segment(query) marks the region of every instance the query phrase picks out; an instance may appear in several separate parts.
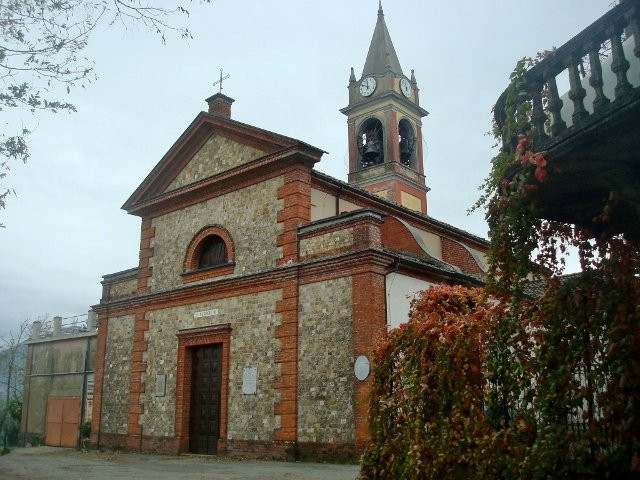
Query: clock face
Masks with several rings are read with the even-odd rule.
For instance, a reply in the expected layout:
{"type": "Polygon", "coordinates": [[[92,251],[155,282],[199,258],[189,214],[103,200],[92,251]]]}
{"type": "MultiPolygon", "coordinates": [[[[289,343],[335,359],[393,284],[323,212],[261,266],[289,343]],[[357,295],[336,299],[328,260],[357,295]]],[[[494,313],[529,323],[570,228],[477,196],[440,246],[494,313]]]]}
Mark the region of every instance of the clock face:
{"type": "Polygon", "coordinates": [[[375,78],[371,77],[366,77],[361,83],[359,88],[361,95],[366,96],[364,97],[371,95],[374,91],[376,87],[376,82],[375,78]]]}
{"type": "Polygon", "coordinates": [[[404,97],[410,98],[410,97],[412,93],[412,87],[410,83],[407,79],[403,78],[400,82],[400,86],[402,93],[406,96],[404,97]]]}

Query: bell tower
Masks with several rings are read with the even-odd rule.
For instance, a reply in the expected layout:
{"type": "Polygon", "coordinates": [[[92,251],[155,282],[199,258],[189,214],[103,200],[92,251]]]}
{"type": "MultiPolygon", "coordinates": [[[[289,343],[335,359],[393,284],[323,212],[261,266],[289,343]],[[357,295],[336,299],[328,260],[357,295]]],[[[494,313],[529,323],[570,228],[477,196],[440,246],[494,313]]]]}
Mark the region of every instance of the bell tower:
{"type": "Polygon", "coordinates": [[[418,88],[413,69],[410,78],[403,74],[384,19],[384,14],[380,2],[375,28],[361,77],[357,80],[352,67],[349,81],[349,105],[339,111],[347,116],[349,147],[349,171],[348,182],[395,203],[426,214],[427,210],[426,194],[429,189],[425,186],[421,125],[421,119],[429,113],[419,106],[418,88]]]}

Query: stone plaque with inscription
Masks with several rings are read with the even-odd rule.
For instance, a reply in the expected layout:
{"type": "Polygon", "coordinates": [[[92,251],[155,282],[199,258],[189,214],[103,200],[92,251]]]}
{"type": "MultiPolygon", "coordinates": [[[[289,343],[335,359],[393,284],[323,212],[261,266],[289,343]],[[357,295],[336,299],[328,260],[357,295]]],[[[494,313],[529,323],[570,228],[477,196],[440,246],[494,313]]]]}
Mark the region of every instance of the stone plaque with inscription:
{"type": "Polygon", "coordinates": [[[245,395],[249,395],[256,394],[257,390],[257,367],[244,367],[243,372],[242,393],[245,395]]]}
{"type": "Polygon", "coordinates": [[[157,397],[161,397],[165,396],[166,390],[166,374],[157,374],[156,377],[155,392],[155,396],[157,397]]]}

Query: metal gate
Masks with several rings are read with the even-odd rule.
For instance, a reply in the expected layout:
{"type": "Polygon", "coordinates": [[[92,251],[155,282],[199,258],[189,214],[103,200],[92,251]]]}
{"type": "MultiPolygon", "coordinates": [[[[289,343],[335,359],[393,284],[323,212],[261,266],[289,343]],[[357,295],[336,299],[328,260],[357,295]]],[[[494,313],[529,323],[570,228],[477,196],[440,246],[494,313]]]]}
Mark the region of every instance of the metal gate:
{"type": "Polygon", "coordinates": [[[80,415],[80,397],[49,397],[47,403],[45,441],[46,445],[54,446],[75,447],[77,444],[78,432],[78,426],[80,415]]]}

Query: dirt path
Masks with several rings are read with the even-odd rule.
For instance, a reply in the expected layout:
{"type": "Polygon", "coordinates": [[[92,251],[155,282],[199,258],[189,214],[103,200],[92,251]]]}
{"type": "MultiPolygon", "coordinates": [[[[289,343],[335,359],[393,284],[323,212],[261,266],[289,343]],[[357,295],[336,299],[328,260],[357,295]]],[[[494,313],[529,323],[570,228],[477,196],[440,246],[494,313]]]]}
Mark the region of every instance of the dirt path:
{"type": "Polygon", "coordinates": [[[358,467],[353,465],[342,465],[244,460],[234,460],[218,457],[188,456],[174,456],[139,454],[130,454],[111,452],[78,452],[72,449],[50,447],[14,448],[10,454],[0,457],[0,479],[58,480],[120,479],[211,479],[240,480],[248,479],[271,480],[351,480],[357,479],[358,467]]]}

